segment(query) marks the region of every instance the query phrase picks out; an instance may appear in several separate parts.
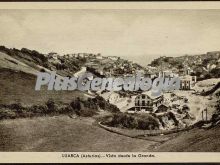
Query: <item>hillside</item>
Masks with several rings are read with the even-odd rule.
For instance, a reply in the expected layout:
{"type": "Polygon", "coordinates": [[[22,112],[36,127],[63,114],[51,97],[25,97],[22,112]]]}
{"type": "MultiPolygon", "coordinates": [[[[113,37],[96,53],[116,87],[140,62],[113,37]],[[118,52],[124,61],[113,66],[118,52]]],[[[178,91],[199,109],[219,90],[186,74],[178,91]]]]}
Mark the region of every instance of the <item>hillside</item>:
{"type": "Polygon", "coordinates": [[[48,71],[53,70],[57,71],[57,73],[64,76],[68,75],[72,75],[76,72],[80,70],[81,68],[85,63],[85,58],[78,57],[76,58],[67,59],[63,56],[59,56],[59,59],[55,60],[51,60],[51,58],[49,55],[40,53],[34,50],[30,50],[26,48],[23,48],[20,50],[13,48],[14,49],[3,47],[5,46],[0,46],[0,52],[4,57],[5,58],[1,58],[1,63],[0,67],[7,67],[10,65],[3,65],[1,64],[5,61],[14,63],[14,65],[17,65],[21,64],[26,66],[30,69],[37,71],[48,71]],[[12,59],[14,60],[9,60],[7,59],[12,59]]]}
{"type": "Polygon", "coordinates": [[[216,51],[218,52],[209,52],[205,54],[197,55],[186,55],[178,57],[166,57],[164,56],[153,60],[149,65],[149,66],[158,68],[157,69],[157,71],[172,70],[172,71],[177,73],[180,75],[182,75],[188,72],[192,75],[196,75],[199,79],[218,78],[220,77],[220,51],[216,51]]]}
{"type": "Polygon", "coordinates": [[[58,113],[62,114],[67,113],[77,113],[78,115],[87,116],[94,115],[100,108],[111,111],[117,110],[117,108],[108,103],[102,98],[96,98],[95,93],[89,93],[76,90],[72,91],[54,91],[56,90],[49,91],[45,85],[40,91],[35,91],[36,77],[37,72],[41,71],[51,72],[49,71],[55,70],[59,74],[65,76],[71,76],[78,71],[85,62],[86,57],[74,57],[68,58],[65,56],[60,56],[56,59],[51,59],[49,55],[45,55],[41,54],[36,51],[32,51],[24,48],[20,50],[14,49],[9,49],[4,47],[0,47],[0,78],[1,76],[0,85],[1,85],[0,102],[1,109],[0,110],[0,119],[17,118],[24,116],[37,116],[46,114],[53,115],[58,113]],[[66,67],[62,68],[58,68],[65,65],[66,67]],[[75,62],[78,65],[74,65],[75,62]],[[94,97],[94,100],[90,99],[94,97]],[[52,108],[49,107],[52,105],[52,108]]]}
{"type": "Polygon", "coordinates": [[[158,144],[153,147],[152,146],[153,151],[166,152],[219,152],[220,150],[219,145],[220,147],[220,127],[219,125],[215,127],[210,129],[202,129],[196,128],[192,130],[185,132],[180,133],[177,135],[176,135],[171,139],[162,144],[158,144]]]}
{"type": "MultiPolygon", "coordinates": [[[[36,73],[43,70],[46,71],[50,71],[49,66],[53,67],[53,63],[49,62],[49,59],[45,55],[41,54],[36,51],[33,51],[26,49],[19,50],[15,49],[9,49],[2,46],[0,48],[0,76],[1,78],[0,83],[1,87],[0,98],[0,104],[7,104],[20,103],[25,106],[37,105],[44,104],[48,99],[52,99],[57,102],[70,103],[74,99],[78,97],[87,98],[87,97],[84,93],[77,91],[49,91],[44,87],[39,91],[35,91],[36,77],[36,73]]],[[[60,74],[59,70],[57,70],[60,74]]]]}
{"type": "Polygon", "coordinates": [[[0,97],[0,104],[5,104],[20,103],[28,106],[36,104],[40,104],[44,103],[50,98],[54,99],[56,101],[60,102],[67,103],[71,102],[74,98],[79,97],[85,97],[84,94],[78,91],[49,91],[45,88],[43,88],[39,91],[35,91],[36,76],[31,74],[20,71],[15,71],[10,69],[6,69],[2,68],[1,70],[0,68],[0,75],[1,79],[0,84],[1,88],[0,97]]]}
{"type": "Polygon", "coordinates": [[[43,117],[30,119],[26,119],[8,120],[0,121],[0,151],[11,151],[23,152],[27,151],[44,152],[110,152],[137,152],[146,151],[149,146],[156,143],[155,142],[138,139],[131,138],[109,132],[93,124],[94,119],[90,118],[78,118],[72,119],[67,116],[59,116],[55,117],[43,117]]]}
{"type": "MultiPolygon", "coordinates": [[[[82,67],[85,67],[91,72],[95,75],[100,77],[111,76],[115,76],[128,74],[132,74],[140,71],[146,73],[146,69],[138,64],[115,56],[101,56],[101,54],[81,53],[67,54],[61,55],[53,52],[46,54],[42,54],[35,50],[30,50],[26,48],[22,48],[21,50],[13,48],[7,48],[4,46],[0,46],[0,53],[5,57],[0,59],[1,60],[0,67],[4,67],[6,62],[6,67],[10,67],[9,66],[8,62],[13,63],[14,66],[21,64],[24,66],[29,67],[29,69],[37,71],[56,71],[58,75],[67,76],[73,76],[76,72],[80,71],[82,67]]],[[[13,69],[18,69],[18,67],[14,67],[13,69]]]]}
{"type": "Polygon", "coordinates": [[[196,128],[190,131],[167,135],[152,137],[147,137],[148,140],[132,138],[110,132],[103,129],[94,124],[94,118],[78,118],[72,119],[67,116],[57,116],[55,117],[41,117],[29,119],[4,120],[0,122],[0,151],[16,151],[52,152],[82,152],[86,151],[95,152],[164,152],[219,152],[220,138],[219,140],[220,132],[220,127],[217,126],[208,130],[196,128]],[[155,142],[159,139],[166,142],[155,142]]]}

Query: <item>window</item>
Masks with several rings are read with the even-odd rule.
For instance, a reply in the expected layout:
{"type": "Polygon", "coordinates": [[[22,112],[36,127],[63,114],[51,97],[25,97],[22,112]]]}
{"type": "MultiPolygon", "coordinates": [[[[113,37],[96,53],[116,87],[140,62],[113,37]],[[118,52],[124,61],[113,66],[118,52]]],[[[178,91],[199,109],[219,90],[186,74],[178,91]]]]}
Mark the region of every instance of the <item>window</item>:
{"type": "Polygon", "coordinates": [[[142,104],[143,107],[145,105],[145,101],[143,99],[142,104]]]}
{"type": "Polygon", "coordinates": [[[145,95],[142,95],[142,99],[145,99],[145,95]]]}

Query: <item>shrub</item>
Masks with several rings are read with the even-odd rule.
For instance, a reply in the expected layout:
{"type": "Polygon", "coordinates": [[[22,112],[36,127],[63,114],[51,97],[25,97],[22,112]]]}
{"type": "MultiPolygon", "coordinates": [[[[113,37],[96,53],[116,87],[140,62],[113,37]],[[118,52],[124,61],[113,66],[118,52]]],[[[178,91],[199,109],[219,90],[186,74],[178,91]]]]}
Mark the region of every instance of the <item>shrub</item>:
{"type": "Polygon", "coordinates": [[[171,112],[169,112],[168,115],[168,119],[172,119],[174,122],[177,127],[179,123],[179,122],[176,118],[174,114],[171,112]]]}
{"type": "Polygon", "coordinates": [[[218,100],[216,106],[215,106],[218,113],[220,113],[220,100],[218,100]]]}
{"type": "Polygon", "coordinates": [[[41,67],[40,72],[46,72],[44,68],[42,68],[41,67]]]}
{"type": "Polygon", "coordinates": [[[108,123],[106,124],[110,124],[108,125],[115,127],[116,125],[116,127],[120,125],[121,123],[122,125],[122,121],[123,115],[122,113],[116,113],[118,114],[114,114],[112,120],[108,123]]]}
{"type": "Polygon", "coordinates": [[[159,123],[157,119],[151,115],[149,114],[145,115],[141,114],[141,115],[136,114],[130,115],[132,114],[119,113],[115,113],[117,114],[114,114],[111,120],[103,123],[105,124],[114,127],[120,127],[129,128],[133,129],[133,128],[145,130],[158,129],[159,127],[159,123]]]}
{"type": "Polygon", "coordinates": [[[213,77],[218,78],[220,77],[220,68],[215,68],[211,70],[211,73],[213,77]]]}
{"type": "Polygon", "coordinates": [[[80,115],[80,112],[79,112],[82,108],[81,101],[79,97],[77,97],[77,99],[72,101],[70,104],[70,106],[74,112],[78,115],[80,115]]]}
{"type": "Polygon", "coordinates": [[[35,105],[31,106],[29,109],[28,107],[28,111],[35,113],[42,114],[40,113],[45,114],[46,114],[48,109],[47,106],[41,105],[35,105]]]}
{"type": "Polygon", "coordinates": [[[125,121],[123,125],[127,128],[133,128],[131,129],[136,128],[138,127],[138,123],[137,119],[131,116],[127,116],[125,119],[125,121]]]}
{"type": "Polygon", "coordinates": [[[58,108],[53,99],[49,99],[46,103],[47,109],[47,113],[57,112],[58,110],[58,108]]]}
{"type": "Polygon", "coordinates": [[[95,110],[94,109],[90,109],[84,108],[86,109],[81,109],[81,110],[77,112],[79,112],[79,116],[87,117],[91,117],[95,115],[96,114],[97,114],[95,110]]]}
{"type": "Polygon", "coordinates": [[[105,99],[100,96],[97,96],[97,97],[93,99],[94,103],[96,103],[101,109],[106,110],[112,112],[116,113],[114,112],[120,112],[120,110],[116,107],[118,106],[114,106],[116,105],[111,104],[105,100],[105,99]]]}
{"type": "Polygon", "coordinates": [[[216,114],[216,113],[212,115],[211,121],[213,122],[217,122],[220,118],[219,114],[216,114]]]}
{"type": "Polygon", "coordinates": [[[8,106],[11,107],[9,108],[16,110],[22,110],[23,108],[21,104],[22,103],[14,103],[8,106]]]}
{"type": "Polygon", "coordinates": [[[138,128],[140,129],[147,130],[149,125],[148,126],[148,122],[147,124],[144,120],[138,120],[138,128]]]}
{"type": "Polygon", "coordinates": [[[72,106],[69,105],[65,107],[64,107],[61,112],[66,113],[71,113],[75,111],[73,109],[72,106]]]}
{"type": "Polygon", "coordinates": [[[17,113],[9,109],[1,109],[0,112],[0,120],[5,119],[14,119],[18,117],[16,114],[17,113]]]}
{"type": "Polygon", "coordinates": [[[74,99],[70,104],[69,111],[71,111],[71,110],[79,116],[88,117],[90,117],[98,113],[96,113],[96,112],[98,108],[96,104],[95,100],[94,100],[90,98],[87,100],[81,100],[78,96],[75,101],[74,99]]]}
{"type": "Polygon", "coordinates": [[[216,94],[217,97],[220,98],[220,92],[219,90],[216,94]]]}

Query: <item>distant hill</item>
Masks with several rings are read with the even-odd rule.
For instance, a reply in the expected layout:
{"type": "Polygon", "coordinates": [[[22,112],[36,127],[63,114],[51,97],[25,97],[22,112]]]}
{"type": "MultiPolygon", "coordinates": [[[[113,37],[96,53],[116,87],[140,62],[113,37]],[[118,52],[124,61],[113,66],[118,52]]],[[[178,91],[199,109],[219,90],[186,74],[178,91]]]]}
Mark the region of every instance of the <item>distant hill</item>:
{"type": "Polygon", "coordinates": [[[85,62],[83,58],[79,57],[68,59],[68,60],[64,57],[59,57],[58,63],[51,61],[50,57],[46,54],[43,54],[36,51],[23,48],[20,50],[14,48],[10,49],[0,45],[0,78],[1,76],[0,84],[1,88],[0,97],[0,104],[7,104],[20,103],[25,106],[37,105],[44,104],[48,99],[52,99],[57,102],[61,102],[65,104],[70,103],[74,99],[78,97],[82,98],[87,99],[87,95],[80,91],[48,91],[45,86],[39,91],[35,91],[36,77],[36,73],[40,71],[48,71],[55,70],[59,74],[65,76],[69,75],[72,76],[76,72],[81,69],[85,62]],[[62,68],[61,66],[67,66],[62,68]]]}
{"type": "Polygon", "coordinates": [[[22,48],[21,50],[13,48],[7,48],[3,46],[0,46],[0,53],[2,53],[9,56],[17,61],[18,61],[28,66],[37,71],[53,70],[57,71],[57,73],[64,76],[65,75],[72,75],[76,72],[80,70],[81,68],[85,63],[85,59],[80,57],[68,59],[68,61],[65,57],[59,56],[56,62],[54,59],[54,61],[50,59],[50,57],[49,55],[40,53],[35,50],[30,50],[26,48],[22,48]]]}
{"type": "Polygon", "coordinates": [[[148,66],[155,67],[159,70],[172,70],[180,74],[187,72],[187,70],[189,71],[191,75],[195,75],[200,79],[215,78],[219,78],[220,76],[220,51],[217,51],[213,52],[207,52],[206,54],[194,55],[186,55],[178,57],[166,57],[164,56],[153,60],[148,66]]]}
{"type": "MultiPolygon", "coordinates": [[[[6,56],[1,60],[5,63],[9,61],[15,64],[18,62],[23,64],[36,71],[56,71],[58,75],[67,76],[73,76],[74,74],[82,69],[82,67],[86,67],[89,71],[96,75],[100,77],[103,76],[115,76],[135,73],[137,71],[141,70],[145,73],[146,69],[138,64],[128,60],[122,59],[116,56],[111,56],[105,57],[100,54],[83,53],[79,53],[60,55],[54,52],[47,54],[42,54],[35,50],[31,50],[26,48],[22,48],[21,50],[14,48],[7,48],[4,46],[0,46],[0,53],[6,56]]],[[[19,67],[14,67],[17,68],[19,67]]]]}

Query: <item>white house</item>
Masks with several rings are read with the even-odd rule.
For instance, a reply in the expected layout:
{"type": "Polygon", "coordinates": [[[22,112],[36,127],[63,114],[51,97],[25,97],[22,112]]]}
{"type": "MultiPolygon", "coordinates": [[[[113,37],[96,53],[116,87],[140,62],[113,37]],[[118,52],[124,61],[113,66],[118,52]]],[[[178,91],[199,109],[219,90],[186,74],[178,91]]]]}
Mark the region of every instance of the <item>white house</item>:
{"type": "Polygon", "coordinates": [[[53,52],[52,52],[48,54],[48,56],[51,60],[51,58],[55,60],[57,60],[59,55],[57,53],[53,52]]]}
{"type": "Polygon", "coordinates": [[[184,76],[181,76],[180,79],[180,89],[183,90],[190,90],[193,85],[195,85],[195,84],[197,81],[196,76],[193,76],[188,75],[184,76]]]}
{"type": "Polygon", "coordinates": [[[120,59],[120,57],[114,56],[109,56],[106,58],[116,61],[119,59],[120,59]]]}
{"type": "Polygon", "coordinates": [[[128,110],[129,113],[139,113],[137,112],[149,113],[153,112],[154,113],[162,103],[163,103],[164,99],[163,95],[155,96],[153,96],[151,91],[145,91],[147,92],[143,92],[143,93],[138,95],[137,97],[136,95],[135,102],[135,106],[129,109],[128,110]]]}

